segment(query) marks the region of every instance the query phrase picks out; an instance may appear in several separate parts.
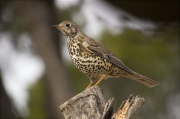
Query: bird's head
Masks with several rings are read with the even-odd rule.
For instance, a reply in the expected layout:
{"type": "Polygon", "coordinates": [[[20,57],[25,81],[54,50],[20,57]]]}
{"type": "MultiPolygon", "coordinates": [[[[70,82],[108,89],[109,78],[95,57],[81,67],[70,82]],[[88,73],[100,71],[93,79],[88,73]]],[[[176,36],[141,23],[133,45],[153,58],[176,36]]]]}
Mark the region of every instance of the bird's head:
{"type": "Polygon", "coordinates": [[[76,34],[80,31],[81,31],[78,25],[75,23],[71,21],[66,21],[62,22],[58,25],[53,25],[50,27],[55,27],[61,31],[66,37],[72,37],[76,36],[76,34]]]}

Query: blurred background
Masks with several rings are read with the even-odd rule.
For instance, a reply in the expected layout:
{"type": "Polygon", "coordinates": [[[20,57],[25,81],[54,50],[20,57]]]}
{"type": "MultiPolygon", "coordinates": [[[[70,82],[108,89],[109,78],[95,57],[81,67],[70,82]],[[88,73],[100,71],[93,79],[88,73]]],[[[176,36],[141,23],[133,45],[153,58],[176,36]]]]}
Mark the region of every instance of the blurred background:
{"type": "Polygon", "coordinates": [[[147,100],[142,107],[137,117],[139,119],[180,119],[180,83],[179,68],[180,64],[179,55],[179,1],[123,1],[73,0],[69,1],[57,0],[53,1],[1,1],[0,42],[0,62],[1,102],[1,118],[56,118],[63,119],[59,106],[72,97],[84,90],[90,82],[90,79],[76,69],[69,56],[66,44],[66,38],[59,30],[49,27],[66,20],[70,20],[76,22],[87,35],[99,41],[108,49],[112,52],[124,63],[131,69],[152,79],[160,83],[160,85],[151,89],[135,81],[125,78],[110,79],[102,81],[99,85],[103,91],[106,102],[110,97],[115,97],[115,110],[120,106],[121,102],[127,99],[130,94],[139,95],[147,100]]]}

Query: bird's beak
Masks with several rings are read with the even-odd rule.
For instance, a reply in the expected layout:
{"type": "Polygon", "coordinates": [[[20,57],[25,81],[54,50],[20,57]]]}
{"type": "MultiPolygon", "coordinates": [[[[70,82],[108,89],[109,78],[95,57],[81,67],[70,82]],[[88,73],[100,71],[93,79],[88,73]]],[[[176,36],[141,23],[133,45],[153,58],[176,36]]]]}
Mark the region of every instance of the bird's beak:
{"type": "Polygon", "coordinates": [[[60,26],[58,25],[52,25],[49,27],[54,27],[58,28],[60,26]]]}

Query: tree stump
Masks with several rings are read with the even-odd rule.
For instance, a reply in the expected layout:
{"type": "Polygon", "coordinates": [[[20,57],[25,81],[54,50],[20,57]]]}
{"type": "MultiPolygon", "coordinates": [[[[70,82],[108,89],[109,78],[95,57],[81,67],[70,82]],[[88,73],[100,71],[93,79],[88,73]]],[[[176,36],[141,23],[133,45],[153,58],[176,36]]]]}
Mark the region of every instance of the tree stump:
{"type": "Polygon", "coordinates": [[[108,102],[106,102],[98,86],[93,86],[75,96],[60,106],[60,109],[65,118],[66,119],[135,119],[136,116],[139,111],[139,110],[144,103],[145,102],[144,98],[142,98],[139,96],[134,97],[131,94],[127,101],[123,101],[121,105],[118,110],[114,113],[113,112],[113,108],[115,99],[113,98],[109,99],[108,102]]]}

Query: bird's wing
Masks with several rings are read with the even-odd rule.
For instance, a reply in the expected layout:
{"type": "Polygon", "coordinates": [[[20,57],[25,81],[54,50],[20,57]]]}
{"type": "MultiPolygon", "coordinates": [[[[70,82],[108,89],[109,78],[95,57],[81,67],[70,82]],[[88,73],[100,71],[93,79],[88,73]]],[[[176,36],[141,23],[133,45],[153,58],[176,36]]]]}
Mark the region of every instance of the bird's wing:
{"type": "Polygon", "coordinates": [[[92,53],[101,57],[105,59],[119,67],[123,69],[132,74],[136,74],[124,64],[123,65],[122,61],[117,58],[113,53],[108,50],[102,45],[98,42],[93,39],[92,40],[89,36],[87,41],[87,38],[85,38],[83,42],[83,46],[92,53]]]}

